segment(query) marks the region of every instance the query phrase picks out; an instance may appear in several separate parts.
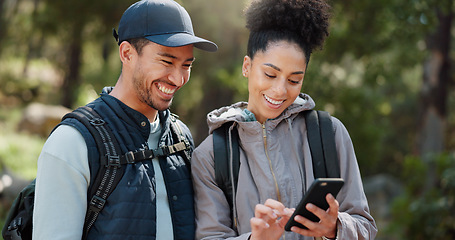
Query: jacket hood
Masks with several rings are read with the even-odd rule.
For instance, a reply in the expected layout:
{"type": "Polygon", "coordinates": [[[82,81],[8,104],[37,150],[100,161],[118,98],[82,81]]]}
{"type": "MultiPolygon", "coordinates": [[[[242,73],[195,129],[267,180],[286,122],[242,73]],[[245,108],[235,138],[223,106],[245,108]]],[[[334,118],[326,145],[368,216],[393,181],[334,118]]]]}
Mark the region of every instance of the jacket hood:
{"type": "MultiPolygon", "coordinates": [[[[211,133],[225,123],[230,121],[241,122],[246,121],[242,112],[247,108],[248,104],[247,102],[239,102],[231,105],[216,109],[207,114],[207,122],[209,129],[209,134],[211,133]]],[[[300,93],[296,100],[276,118],[278,122],[292,115],[303,111],[313,109],[315,106],[315,102],[308,94],[300,93]]]]}

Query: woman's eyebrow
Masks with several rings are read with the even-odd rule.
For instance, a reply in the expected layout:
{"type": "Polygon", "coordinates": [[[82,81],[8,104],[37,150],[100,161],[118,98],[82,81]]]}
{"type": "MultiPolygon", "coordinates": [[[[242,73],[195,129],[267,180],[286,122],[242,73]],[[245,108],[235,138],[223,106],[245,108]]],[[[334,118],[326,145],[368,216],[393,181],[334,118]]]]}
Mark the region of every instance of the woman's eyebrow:
{"type": "MultiPolygon", "coordinates": [[[[269,63],[264,63],[265,66],[268,66],[276,70],[281,72],[281,69],[273,64],[269,63]]],[[[291,75],[296,75],[303,74],[306,72],[302,71],[295,71],[297,72],[292,72],[291,75]]]]}
{"type": "Polygon", "coordinates": [[[297,71],[290,74],[295,75],[303,74],[306,72],[303,71],[297,71]]]}
{"type": "Polygon", "coordinates": [[[281,72],[281,69],[278,67],[270,63],[265,63],[262,65],[268,66],[276,70],[281,72]]]}

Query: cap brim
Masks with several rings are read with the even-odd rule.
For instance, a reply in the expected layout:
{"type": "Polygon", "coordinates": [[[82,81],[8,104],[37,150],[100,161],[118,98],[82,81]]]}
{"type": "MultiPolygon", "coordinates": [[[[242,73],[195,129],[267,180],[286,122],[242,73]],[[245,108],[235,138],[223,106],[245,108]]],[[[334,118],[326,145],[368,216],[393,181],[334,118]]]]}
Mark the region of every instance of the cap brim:
{"type": "Polygon", "coordinates": [[[187,33],[173,33],[171,34],[162,34],[158,35],[146,36],[145,38],[153,42],[164,46],[171,47],[178,47],[193,44],[195,47],[206,51],[213,52],[217,51],[218,48],[216,44],[210,41],[192,35],[187,33]]]}

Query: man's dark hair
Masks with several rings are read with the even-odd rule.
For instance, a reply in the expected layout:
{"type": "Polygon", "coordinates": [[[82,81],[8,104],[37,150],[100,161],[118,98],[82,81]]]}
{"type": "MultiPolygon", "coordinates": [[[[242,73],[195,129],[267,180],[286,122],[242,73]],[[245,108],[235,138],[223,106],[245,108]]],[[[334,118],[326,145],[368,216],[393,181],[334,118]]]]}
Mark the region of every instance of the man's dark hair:
{"type": "Polygon", "coordinates": [[[249,7],[245,10],[246,20],[246,26],[250,31],[247,51],[247,55],[251,58],[259,51],[266,51],[269,43],[283,40],[295,43],[301,47],[304,52],[307,63],[309,62],[310,55],[315,48],[321,48],[326,38],[329,34],[328,30],[330,14],[330,6],[323,0],[254,0],[249,7]]]}
{"type": "Polygon", "coordinates": [[[135,48],[139,56],[140,54],[141,56],[143,48],[148,44],[151,42],[148,39],[144,38],[134,38],[132,39],[125,40],[128,42],[135,48]]]}

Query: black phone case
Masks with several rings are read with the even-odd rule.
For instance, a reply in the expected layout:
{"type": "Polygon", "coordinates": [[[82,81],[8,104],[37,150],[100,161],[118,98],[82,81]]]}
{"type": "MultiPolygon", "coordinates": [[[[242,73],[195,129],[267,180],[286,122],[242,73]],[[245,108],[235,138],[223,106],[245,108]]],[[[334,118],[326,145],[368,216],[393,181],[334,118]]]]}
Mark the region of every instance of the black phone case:
{"type": "Polygon", "coordinates": [[[338,193],[344,184],[344,180],[341,178],[317,178],[312,184],[309,189],[300,202],[296,208],[292,216],[289,220],[285,226],[285,230],[290,231],[291,226],[296,226],[303,229],[308,229],[305,226],[295,221],[294,220],[294,216],[298,215],[302,216],[314,222],[319,222],[320,219],[312,213],[308,211],[305,207],[308,203],[312,203],[322,209],[327,210],[329,206],[326,200],[326,194],[331,193],[335,198],[338,193]]]}

